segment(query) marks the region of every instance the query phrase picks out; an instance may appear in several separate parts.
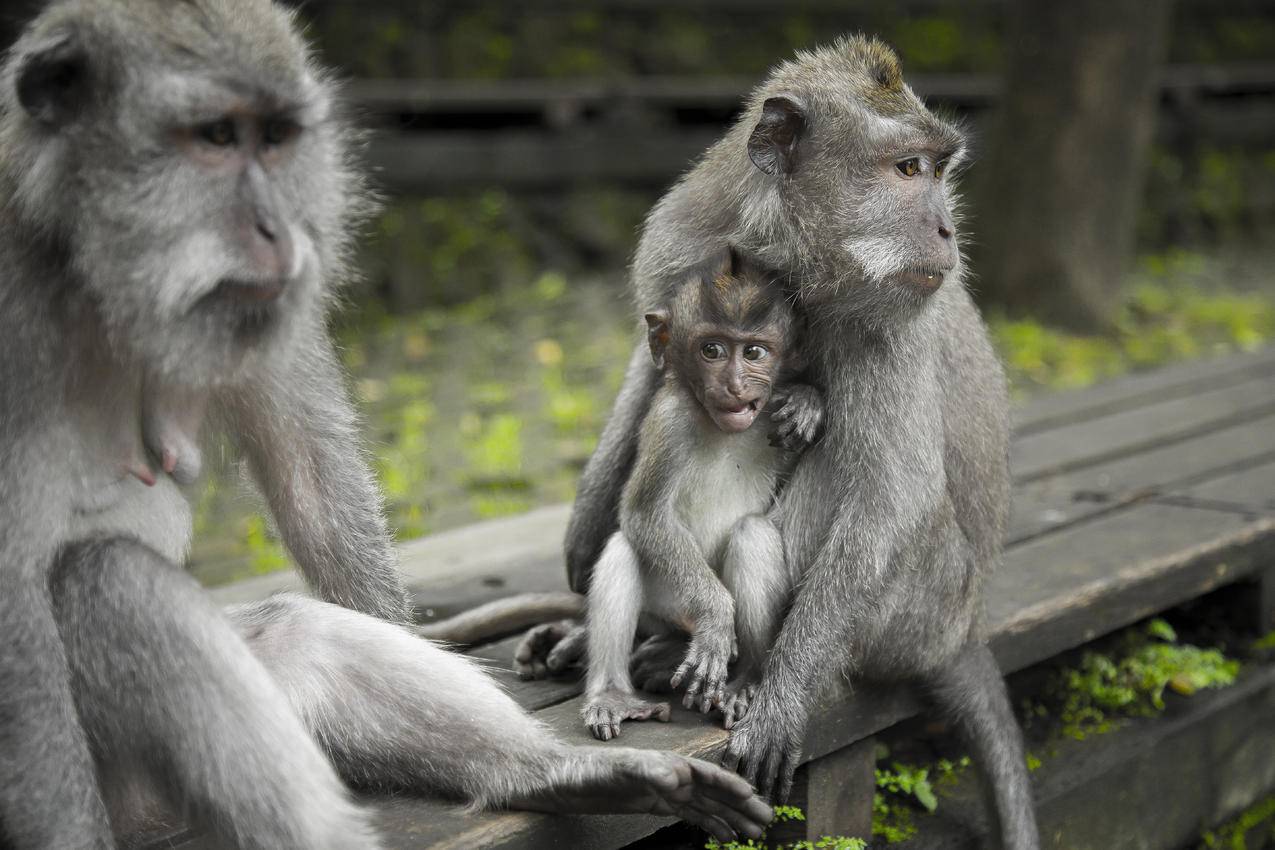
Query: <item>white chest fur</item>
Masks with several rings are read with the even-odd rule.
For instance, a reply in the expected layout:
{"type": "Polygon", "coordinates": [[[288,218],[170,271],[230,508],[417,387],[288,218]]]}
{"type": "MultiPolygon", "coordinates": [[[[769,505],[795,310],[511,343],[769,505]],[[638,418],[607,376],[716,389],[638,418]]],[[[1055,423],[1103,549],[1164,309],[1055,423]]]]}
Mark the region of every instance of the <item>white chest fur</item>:
{"type": "Polygon", "coordinates": [[[763,414],[744,433],[732,434],[705,431],[689,462],[693,474],[686,476],[675,497],[676,513],[701,546],[701,550],[714,570],[720,572],[722,555],[731,530],[738,521],[747,515],[763,513],[769,508],[783,464],[782,452],[768,445],[769,418],[763,414]]]}

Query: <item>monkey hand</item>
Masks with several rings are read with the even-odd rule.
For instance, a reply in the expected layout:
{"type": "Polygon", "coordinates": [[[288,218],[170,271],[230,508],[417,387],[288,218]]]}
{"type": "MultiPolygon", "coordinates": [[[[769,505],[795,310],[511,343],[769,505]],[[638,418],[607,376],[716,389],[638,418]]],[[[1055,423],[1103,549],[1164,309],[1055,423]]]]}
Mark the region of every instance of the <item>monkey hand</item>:
{"type": "Polygon", "coordinates": [[[771,445],[792,452],[799,451],[814,443],[820,435],[824,416],[824,402],[822,393],[814,387],[806,384],[790,384],[775,394],[779,407],[771,416],[773,429],[769,436],[771,445]]]}
{"type": "Polygon", "coordinates": [[[788,712],[772,703],[760,688],[755,693],[746,717],[733,726],[722,761],[723,766],[740,774],[757,788],[762,795],[777,803],[783,803],[790,793],[795,770],[800,762],[805,724],[799,713],[788,712]]]}
{"type": "Polygon", "coordinates": [[[670,681],[672,687],[676,689],[689,674],[689,681],[683,701],[684,707],[691,708],[697,705],[701,713],[707,714],[713,707],[722,703],[725,697],[725,687],[729,663],[737,654],[733,624],[728,622],[725,626],[709,626],[705,628],[697,628],[692,637],[684,660],[674,673],[670,681]]]}
{"type": "Polygon", "coordinates": [[[522,679],[542,679],[555,674],[562,674],[582,660],[587,643],[587,630],[581,621],[567,619],[551,623],[542,624],[529,629],[516,648],[513,663],[515,672],[522,679]]]}
{"type": "Polygon", "coordinates": [[[727,684],[725,698],[721,705],[724,728],[729,731],[743,719],[746,715],[755,690],[755,684],[751,681],[740,677],[727,684]]]}

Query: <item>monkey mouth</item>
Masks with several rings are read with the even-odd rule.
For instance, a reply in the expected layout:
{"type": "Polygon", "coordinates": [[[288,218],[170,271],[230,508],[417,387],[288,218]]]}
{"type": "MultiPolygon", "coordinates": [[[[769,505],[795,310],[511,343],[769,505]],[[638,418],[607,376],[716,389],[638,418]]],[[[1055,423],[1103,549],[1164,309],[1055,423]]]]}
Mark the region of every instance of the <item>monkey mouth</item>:
{"type": "Polygon", "coordinates": [[[760,411],[761,399],[757,399],[732,406],[728,405],[717,406],[712,411],[712,417],[719,428],[723,431],[729,433],[737,433],[746,430],[750,427],[760,411]]]}
{"type": "Polygon", "coordinates": [[[220,280],[210,295],[214,298],[228,302],[252,305],[268,304],[277,300],[283,293],[286,287],[286,281],[282,278],[259,280],[228,278],[220,280]]]}
{"type": "Polygon", "coordinates": [[[934,268],[912,268],[904,271],[899,277],[900,282],[923,293],[928,294],[938,290],[944,282],[945,271],[934,268]]]}

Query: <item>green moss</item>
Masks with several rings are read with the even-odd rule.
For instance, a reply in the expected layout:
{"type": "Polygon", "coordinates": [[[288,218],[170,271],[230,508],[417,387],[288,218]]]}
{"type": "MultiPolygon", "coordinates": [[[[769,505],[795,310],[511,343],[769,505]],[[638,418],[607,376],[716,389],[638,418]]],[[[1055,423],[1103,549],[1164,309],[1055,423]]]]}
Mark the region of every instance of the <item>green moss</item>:
{"type": "Polygon", "coordinates": [[[1275,841],[1275,794],[1258,801],[1235,817],[1213,830],[1206,831],[1201,837],[1201,842],[1197,847],[1202,850],[1248,850],[1250,841],[1255,842],[1254,847],[1266,847],[1275,841]]]}
{"type": "Polygon", "coordinates": [[[1065,737],[1080,740],[1110,731],[1132,718],[1155,716],[1165,709],[1164,694],[1166,688],[1187,697],[1199,690],[1223,687],[1233,683],[1240,669],[1240,662],[1226,657],[1221,651],[1179,643],[1176,633],[1166,621],[1156,618],[1142,628],[1127,630],[1112,652],[1085,652],[1077,666],[1057,669],[1044,689],[1045,703],[1028,704],[1028,722],[1046,719],[1056,720],[1058,733],[1065,737]]]}
{"type": "MultiPolygon", "coordinates": [[[[777,844],[767,843],[765,833],[758,839],[752,839],[742,842],[735,841],[723,843],[711,838],[705,845],[705,850],[866,850],[867,844],[863,839],[840,836],[824,836],[814,841],[806,840],[777,844]]],[[[804,812],[797,806],[775,806],[772,826],[789,821],[805,822],[804,812]]]]}
{"type": "Polygon", "coordinates": [[[1271,631],[1254,641],[1251,646],[1251,649],[1257,652],[1266,652],[1275,651],[1275,631],[1271,631]]]}

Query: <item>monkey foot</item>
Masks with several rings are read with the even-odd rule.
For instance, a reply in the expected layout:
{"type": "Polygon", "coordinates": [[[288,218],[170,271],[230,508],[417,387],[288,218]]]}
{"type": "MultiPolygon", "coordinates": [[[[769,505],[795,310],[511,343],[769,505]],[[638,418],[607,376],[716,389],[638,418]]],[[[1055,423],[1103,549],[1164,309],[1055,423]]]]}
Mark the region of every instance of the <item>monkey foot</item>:
{"type": "Polygon", "coordinates": [[[633,682],[640,690],[652,693],[663,693],[672,691],[671,678],[681,663],[687,652],[687,637],[680,632],[649,637],[635,649],[630,660],[630,671],[633,682]]]}
{"type": "Polygon", "coordinates": [[[751,681],[743,682],[738,679],[726,685],[726,695],[720,707],[723,715],[723,725],[726,730],[730,730],[737,723],[746,716],[753,695],[755,684],[751,681]]]}
{"type": "Polygon", "coordinates": [[[668,703],[657,703],[644,700],[634,694],[616,690],[609,690],[589,698],[583,711],[584,721],[596,739],[606,741],[619,736],[621,723],[625,720],[645,720],[653,718],[661,722],[668,722],[670,718],[670,707],[668,703]]]}
{"type": "Polygon", "coordinates": [[[708,831],[720,841],[732,841],[742,836],[757,838],[773,818],[773,810],[755,795],[750,785],[738,776],[706,762],[663,751],[580,747],[567,751],[571,754],[546,777],[546,787],[508,804],[512,807],[563,813],[641,813],[675,816],[708,831]]]}

